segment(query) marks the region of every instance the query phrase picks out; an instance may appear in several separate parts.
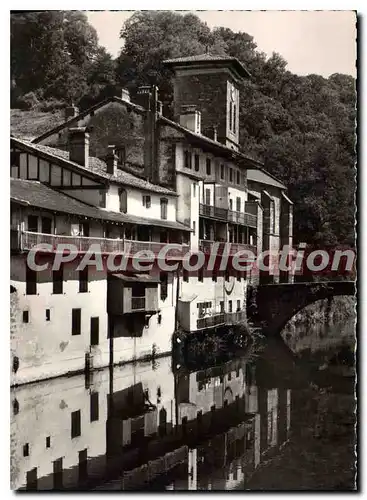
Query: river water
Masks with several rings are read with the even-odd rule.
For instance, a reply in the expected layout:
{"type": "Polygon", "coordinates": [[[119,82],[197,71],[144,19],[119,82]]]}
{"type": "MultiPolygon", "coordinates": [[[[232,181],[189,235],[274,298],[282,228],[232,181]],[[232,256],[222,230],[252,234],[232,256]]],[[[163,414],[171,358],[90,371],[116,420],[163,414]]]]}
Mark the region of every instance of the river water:
{"type": "Polygon", "coordinates": [[[11,450],[11,480],[13,489],[69,490],[355,490],[355,471],[354,324],[349,322],[325,328],[312,328],[283,333],[283,339],[264,342],[255,350],[227,358],[211,356],[207,364],[192,357],[159,358],[152,363],[137,363],[94,372],[88,379],[83,376],[65,377],[12,389],[11,450]]]}

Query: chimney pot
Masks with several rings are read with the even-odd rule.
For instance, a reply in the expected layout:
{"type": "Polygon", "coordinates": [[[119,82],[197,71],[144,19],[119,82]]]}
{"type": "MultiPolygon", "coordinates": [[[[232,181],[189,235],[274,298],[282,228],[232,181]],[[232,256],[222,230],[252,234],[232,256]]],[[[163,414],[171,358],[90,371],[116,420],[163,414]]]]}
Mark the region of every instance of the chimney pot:
{"type": "Polygon", "coordinates": [[[69,128],[69,156],[70,160],[83,166],[88,167],[89,153],[89,134],[84,127],[76,128],[69,128]]]}
{"type": "Polygon", "coordinates": [[[186,128],[194,132],[194,133],[201,134],[201,113],[196,108],[196,106],[190,105],[182,107],[182,111],[180,117],[180,124],[186,128]]]}
{"type": "Polygon", "coordinates": [[[111,175],[115,175],[117,167],[118,160],[118,156],[116,154],[116,149],[115,145],[108,145],[108,150],[106,158],[107,172],[107,173],[111,175]]]}
{"type": "Polygon", "coordinates": [[[121,99],[127,102],[130,102],[130,94],[129,90],[124,88],[123,90],[122,88],[121,95],[121,99]]]}
{"type": "Polygon", "coordinates": [[[65,121],[67,121],[75,117],[79,114],[79,108],[72,104],[72,105],[66,107],[65,110],[65,121]]]}

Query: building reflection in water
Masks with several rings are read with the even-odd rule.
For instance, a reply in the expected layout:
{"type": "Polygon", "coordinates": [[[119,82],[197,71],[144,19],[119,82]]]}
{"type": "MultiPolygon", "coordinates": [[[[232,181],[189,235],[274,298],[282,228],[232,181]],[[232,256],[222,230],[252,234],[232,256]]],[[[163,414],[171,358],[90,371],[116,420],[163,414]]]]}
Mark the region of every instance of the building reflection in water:
{"type": "Polygon", "coordinates": [[[290,430],[291,390],[276,380],[263,375],[264,364],[240,358],[218,366],[191,372],[181,366],[172,367],[172,361],[169,357],[159,359],[153,369],[151,364],[133,364],[93,373],[89,381],[82,376],[66,377],[12,389],[11,460],[12,489],[36,489],[40,490],[83,489],[139,490],[143,489],[204,490],[224,490],[244,486],[264,457],[269,453],[275,452],[288,438],[290,430]]]}

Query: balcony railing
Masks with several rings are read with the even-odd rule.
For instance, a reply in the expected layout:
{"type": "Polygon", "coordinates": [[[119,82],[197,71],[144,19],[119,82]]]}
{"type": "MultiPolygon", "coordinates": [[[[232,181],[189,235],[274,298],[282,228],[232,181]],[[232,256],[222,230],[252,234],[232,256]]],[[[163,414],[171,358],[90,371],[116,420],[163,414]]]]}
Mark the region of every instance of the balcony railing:
{"type": "Polygon", "coordinates": [[[203,318],[199,318],[197,321],[197,329],[203,329],[225,324],[225,314],[223,313],[219,313],[212,316],[207,317],[203,318]]]}
{"type": "Polygon", "coordinates": [[[216,242],[218,246],[217,253],[218,255],[222,255],[225,250],[225,245],[228,245],[228,249],[229,255],[233,255],[240,251],[245,250],[249,250],[256,256],[257,252],[256,246],[248,244],[236,243],[231,243],[217,242],[210,240],[199,240],[199,248],[202,252],[207,253],[211,253],[213,249],[213,246],[216,242]]]}
{"type": "Polygon", "coordinates": [[[228,216],[228,210],[223,208],[213,206],[204,204],[199,204],[199,215],[210,217],[223,220],[226,221],[228,216]]]}
{"type": "Polygon", "coordinates": [[[247,213],[243,213],[229,210],[228,213],[228,221],[231,222],[247,226],[256,228],[257,226],[257,216],[252,214],[247,213]]]}
{"type": "Polygon", "coordinates": [[[188,252],[189,246],[184,244],[180,244],[180,249],[177,244],[146,241],[127,240],[106,238],[77,236],[48,234],[26,231],[20,231],[11,229],[11,250],[31,250],[35,245],[42,244],[50,244],[55,251],[58,245],[63,244],[74,245],[79,252],[86,252],[92,244],[98,245],[101,253],[112,253],[117,252],[129,255],[133,255],[142,250],[150,250],[157,256],[162,248],[167,248],[166,257],[169,258],[181,257],[188,252]]]}
{"type": "Polygon", "coordinates": [[[226,324],[230,325],[243,322],[246,320],[246,311],[237,311],[239,312],[225,313],[217,313],[211,316],[197,319],[197,328],[198,330],[226,324]]]}
{"type": "Polygon", "coordinates": [[[140,310],[145,310],[145,308],[146,302],[145,297],[131,297],[131,309],[135,311],[140,310]]]}
{"type": "Polygon", "coordinates": [[[244,322],[246,319],[246,311],[236,311],[238,312],[226,313],[225,316],[225,323],[228,324],[234,324],[244,322]]]}
{"type": "Polygon", "coordinates": [[[257,228],[257,216],[253,214],[230,210],[223,208],[213,206],[204,204],[199,204],[199,215],[206,217],[209,217],[221,220],[235,223],[247,226],[257,228]]]}

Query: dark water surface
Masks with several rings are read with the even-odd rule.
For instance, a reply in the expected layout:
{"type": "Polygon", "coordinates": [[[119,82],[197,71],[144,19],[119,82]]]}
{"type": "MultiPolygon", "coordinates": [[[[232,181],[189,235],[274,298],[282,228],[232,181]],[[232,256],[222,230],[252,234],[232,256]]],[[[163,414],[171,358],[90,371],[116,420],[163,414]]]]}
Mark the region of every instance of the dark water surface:
{"type": "Polygon", "coordinates": [[[11,427],[11,476],[13,489],[152,490],[353,490],[355,486],[355,470],[354,323],[345,323],[322,329],[297,330],[283,335],[284,339],[268,341],[258,352],[239,356],[227,361],[212,360],[206,366],[194,359],[160,358],[153,363],[142,363],[97,371],[88,380],[84,376],[66,377],[13,389],[11,393],[13,413],[11,427]]]}

